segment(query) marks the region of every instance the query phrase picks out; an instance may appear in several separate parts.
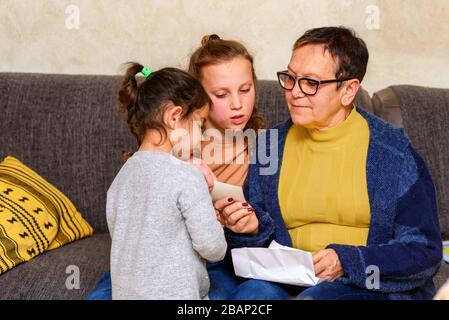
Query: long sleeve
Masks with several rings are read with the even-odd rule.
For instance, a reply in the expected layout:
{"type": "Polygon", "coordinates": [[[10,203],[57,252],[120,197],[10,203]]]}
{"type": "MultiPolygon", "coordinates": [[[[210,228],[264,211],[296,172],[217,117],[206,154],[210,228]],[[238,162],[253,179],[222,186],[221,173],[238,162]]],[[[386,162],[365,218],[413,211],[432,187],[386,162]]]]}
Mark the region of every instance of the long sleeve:
{"type": "Polygon", "coordinates": [[[269,245],[271,240],[275,240],[279,243],[285,245],[291,245],[291,240],[283,222],[278,203],[277,188],[280,162],[279,161],[286,133],[291,122],[285,122],[279,129],[278,127],[265,131],[258,136],[255,150],[250,149],[250,164],[247,178],[244,185],[244,193],[247,200],[255,210],[256,215],[259,220],[259,229],[257,235],[236,234],[229,231],[225,232],[230,248],[247,247],[265,247],[269,245]],[[253,161],[257,157],[257,161],[253,161]]]}
{"type": "Polygon", "coordinates": [[[230,248],[251,247],[261,247],[268,246],[274,232],[274,228],[273,221],[270,216],[266,211],[264,202],[262,198],[262,194],[260,190],[259,181],[260,178],[256,171],[258,167],[257,165],[251,165],[248,173],[248,177],[243,187],[246,200],[248,201],[255,210],[256,215],[259,221],[259,229],[257,235],[242,234],[238,234],[226,229],[226,236],[228,244],[230,248]]]}
{"type": "Polygon", "coordinates": [[[178,199],[182,214],[185,219],[188,232],[192,240],[193,248],[200,256],[209,261],[213,262],[222,260],[226,254],[227,244],[225,239],[223,230],[216,218],[209,193],[207,187],[201,174],[198,171],[191,182],[191,186],[188,190],[184,190],[178,199]]]}
{"type": "Polygon", "coordinates": [[[393,293],[411,290],[423,286],[437,272],[442,256],[442,247],[438,220],[434,185],[427,169],[422,159],[410,146],[409,151],[403,166],[398,187],[399,198],[396,207],[393,232],[393,239],[386,244],[360,247],[332,244],[327,247],[336,250],[344,269],[345,277],[341,280],[366,289],[366,281],[370,273],[364,273],[370,265],[377,267],[380,273],[380,291],[393,293]]]}

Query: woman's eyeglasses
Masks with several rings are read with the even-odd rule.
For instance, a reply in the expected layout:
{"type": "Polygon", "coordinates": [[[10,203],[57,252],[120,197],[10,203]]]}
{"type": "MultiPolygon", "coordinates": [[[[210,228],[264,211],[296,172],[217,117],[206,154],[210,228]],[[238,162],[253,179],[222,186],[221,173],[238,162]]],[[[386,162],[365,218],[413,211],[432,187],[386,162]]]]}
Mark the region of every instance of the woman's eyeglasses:
{"type": "Polygon", "coordinates": [[[282,88],[289,91],[294,89],[297,81],[302,93],[309,96],[312,96],[316,94],[318,90],[320,85],[330,83],[340,82],[347,81],[353,78],[346,78],[327,80],[318,80],[312,79],[305,77],[295,77],[291,75],[286,71],[277,72],[278,81],[282,88]]]}

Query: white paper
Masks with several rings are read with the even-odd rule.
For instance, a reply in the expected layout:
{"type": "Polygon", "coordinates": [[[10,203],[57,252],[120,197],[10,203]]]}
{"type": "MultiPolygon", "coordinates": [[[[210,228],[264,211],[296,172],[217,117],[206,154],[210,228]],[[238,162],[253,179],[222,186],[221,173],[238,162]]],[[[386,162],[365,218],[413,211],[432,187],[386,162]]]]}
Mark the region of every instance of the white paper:
{"type": "Polygon", "coordinates": [[[239,186],[234,185],[220,182],[218,181],[214,181],[214,185],[213,188],[210,193],[211,195],[212,201],[216,201],[223,198],[230,197],[237,201],[240,201],[244,202],[246,201],[244,195],[242,188],[239,186]]]}
{"type": "Polygon", "coordinates": [[[281,245],[273,240],[268,248],[244,248],[232,249],[231,252],[236,275],[246,278],[250,278],[264,280],[281,283],[306,287],[314,286],[323,280],[316,277],[314,270],[313,261],[311,253],[281,245]]]}

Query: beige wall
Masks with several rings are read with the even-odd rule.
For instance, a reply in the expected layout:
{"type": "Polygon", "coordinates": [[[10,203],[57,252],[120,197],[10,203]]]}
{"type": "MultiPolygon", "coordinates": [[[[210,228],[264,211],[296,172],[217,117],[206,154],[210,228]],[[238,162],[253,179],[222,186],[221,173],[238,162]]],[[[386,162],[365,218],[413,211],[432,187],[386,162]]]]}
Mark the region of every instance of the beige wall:
{"type": "Polygon", "coordinates": [[[354,28],[367,43],[371,54],[369,67],[364,85],[371,93],[390,84],[411,84],[441,87],[449,87],[449,0],[278,0],[70,0],[0,0],[0,71],[89,74],[116,74],[121,63],[135,59],[155,69],[165,66],[185,67],[190,54],[199,43],[203,34],[217,33],[224,38],[232,38],[243,42],[255,56],[257,74],[260,79],[274,79],[276,71],[285,68],[289,60],[291,45],[308,28],[327,25],[346,25],[354,28]],[[76,24],[76,13],[79,8],[79,29],[76,24]]]}

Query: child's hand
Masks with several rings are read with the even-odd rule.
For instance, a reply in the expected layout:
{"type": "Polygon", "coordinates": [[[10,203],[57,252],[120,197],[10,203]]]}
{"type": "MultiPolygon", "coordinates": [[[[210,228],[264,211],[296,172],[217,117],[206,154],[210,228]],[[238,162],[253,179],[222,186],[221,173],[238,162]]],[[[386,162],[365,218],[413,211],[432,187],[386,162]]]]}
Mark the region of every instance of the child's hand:
{"type": "Polygon", "coordinates": [[[205,164],[203,160],[197,158],[193,159],[192,158],[187,161],[187,162],[196,167],[201,171],[207,183],[210,192],[212,189],[214,185],[214,181],[218,179],[216,177],[210,168],[205,164]]]}
{"type": "Polygon", "coordinates": [[[225,224],[224,219],[223,219],[221,214],[219,210],[218,212],[218,210],[214,208],[217,220],[221,225],[223,227],[225,227],[225,224]]]}
{"type": "Polygon", "coordinates": [[[220,213],[221,219],[221,223],[230,230],[235,233],[247,233],[252,235],[257,234],[258,230],[259,222],[254,210],[249,203],[239,201],[235,201],[231,198],[222,198],[224,199],[217,200],[214,204],[214,208],[220,213]]]}

